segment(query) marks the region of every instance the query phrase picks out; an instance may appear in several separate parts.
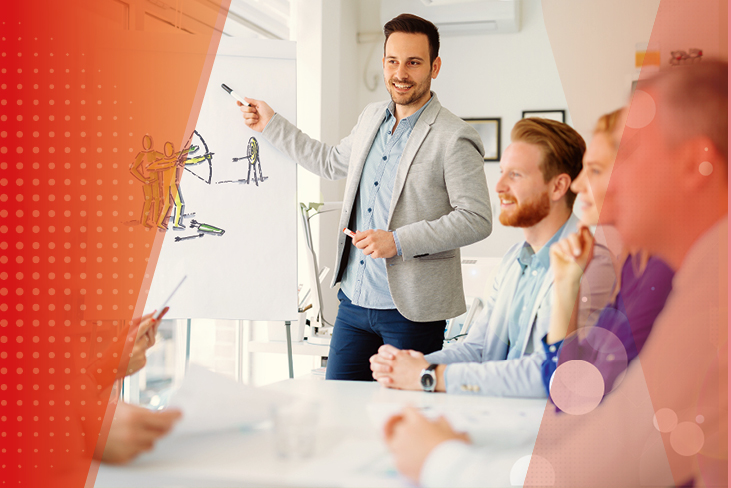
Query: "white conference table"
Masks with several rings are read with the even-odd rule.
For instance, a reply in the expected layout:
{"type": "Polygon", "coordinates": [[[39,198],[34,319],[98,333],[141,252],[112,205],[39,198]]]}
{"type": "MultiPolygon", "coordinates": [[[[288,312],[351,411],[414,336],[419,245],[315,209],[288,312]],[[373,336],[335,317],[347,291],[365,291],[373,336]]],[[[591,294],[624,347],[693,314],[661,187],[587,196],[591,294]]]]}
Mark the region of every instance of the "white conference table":
{"type": "Polygon", "coordinates": [[[382,438],[379,422],[402,405],[409,404],[437,413],[444,411],[455,426],[468,432],[477,445],[493,445],[498,450],[514,449],[521,456],[530,455],[546,405],[546,400],[535,400],[437,394],[391,390],[372,382],[327,381],[310,376],[275,383],[264,388],[291,394],[301,399],[316,401],[321,407],[313,456],[303,460],[285,460],[276,455],[272,425],[247,430],[162,439],[153,452],[145,454],[126,466],[116,467],[101,465],[94,485],[99,488],[134,487],[166,487],[297,486],[407,486],[406,480],[397,474],[382,438]]]}

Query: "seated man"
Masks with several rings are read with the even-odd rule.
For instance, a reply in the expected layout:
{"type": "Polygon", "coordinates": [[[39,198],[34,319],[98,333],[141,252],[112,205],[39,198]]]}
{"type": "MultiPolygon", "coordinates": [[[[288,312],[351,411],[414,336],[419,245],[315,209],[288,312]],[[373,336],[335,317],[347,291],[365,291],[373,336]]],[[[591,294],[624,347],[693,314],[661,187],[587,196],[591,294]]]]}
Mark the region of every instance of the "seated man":
{"type": "MultiPolygon", "coordinates": [[[[512,144],[505,150],[500,164],[502,175],[496,187],[501,203],[500,222],[505,225],[524,228],[525,241],[512,247],[501,261],[485,311],[472,328],[464,342],[426,356],[414,351],[402,351],[385,344],[371,359],[372,376],[381,383],[392,388],[501,396],[546,397],[540,368],[546,355],[541,342],[549,330],[552,276],[549,266],[549,249],[552,244],[576,231],[580,220],[571,213],[576,194],[569,187],[581,170],[585,144],[580,135],[568,125],[547,119],[530,118],[519,121],[511,132],[512,144]]],[[[583,324],[591,312],[602,308],[608,302],[614,283],[614,271],[608,250],[597,244],[594,259],[590,267],[592,288],[582,285],[579,318],[583,324]]]]}

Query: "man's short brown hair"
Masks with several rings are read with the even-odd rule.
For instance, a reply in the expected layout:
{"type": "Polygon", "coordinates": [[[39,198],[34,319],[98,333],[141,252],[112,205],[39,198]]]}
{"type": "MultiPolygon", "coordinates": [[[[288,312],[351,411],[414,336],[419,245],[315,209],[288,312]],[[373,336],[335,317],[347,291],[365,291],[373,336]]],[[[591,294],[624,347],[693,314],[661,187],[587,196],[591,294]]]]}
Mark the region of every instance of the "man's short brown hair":
{"type": "MultiPolygon", "coordinates": [[[[573,182],[582,169],[582,161],[586,146],[585,141],[575,130],[566,124],[549,119],[539,118],[526,118],[519,121],[513,128],[511,132],[511,138],[513,142],[523,142],[536,145],[542,149],[544,157],[539,165],[545,182],[560,174],[567,174],[573,182]]],[[[573,205],[576,195],[569,187],[566,194],[566,202],[570,209],[573,205]]]]}
{"type": "Polygon", "coordinates": [[[395,32],[400,32],[416,34],[425,34],[429,42],[430,64],[433,64],[439,53],[440,41],[437,27],[431,22],[415,15],[404,13],[387,22],[384,26],[384,33],[385,37],[384,46],[384,56],[385,54],[386,44],[391,34],[395,32]]]}
{"type": "Polygon", "coordinates": [[[724,60],[704,59],[702,62],[663,71],[648,79],[639,81],[637,89],[645,91],[649,89],[659,92],[660,99],[656,101],[658,118],[667,141],[671,147],[697,136],[705,136],[709,138],[721,156],[728,159],[728,63],[724,60]]]}

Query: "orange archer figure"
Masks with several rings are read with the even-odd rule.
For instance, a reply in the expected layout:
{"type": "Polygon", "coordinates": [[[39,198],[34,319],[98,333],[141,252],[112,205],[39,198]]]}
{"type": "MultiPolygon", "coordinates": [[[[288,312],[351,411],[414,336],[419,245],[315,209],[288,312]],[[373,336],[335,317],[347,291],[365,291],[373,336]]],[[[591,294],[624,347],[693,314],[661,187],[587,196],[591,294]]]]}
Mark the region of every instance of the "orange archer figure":
{"type": "Polygon", "coordinates": [[[143,183],[143,190],[144,200],[142,213],[140,219],[140,223],[147,227],[152,227],[156,222],[160,204],[160,190],[159,173],[149,168],[156,161],[163,157],[163,153],[153,150],[153,138],[149,135],[144,135],[142,141],[143,150],[138,153],[134,161],[130,167],[130,171],[133,176],[143,183]]]}
{"type": "Polygon", "coordinates": [[[173,221],[173,229],[184,229],[185,227],[181,222],[185,204],[180,187],[184,165],[197,164],[212,157],[213,153],[208,153],[203,156],[187,159],[187,154],[198,149],[190,146],[176,153],[172,142],[166,142],[164,148],[164,157],[155,161],[149,168],[156,170],[161,184],[161,191],[162,203],[157,220],[157,225],[160,229],[167,230],[166,223],[170,216],[171,206],[175,205],[175,215],[173,221]]]}

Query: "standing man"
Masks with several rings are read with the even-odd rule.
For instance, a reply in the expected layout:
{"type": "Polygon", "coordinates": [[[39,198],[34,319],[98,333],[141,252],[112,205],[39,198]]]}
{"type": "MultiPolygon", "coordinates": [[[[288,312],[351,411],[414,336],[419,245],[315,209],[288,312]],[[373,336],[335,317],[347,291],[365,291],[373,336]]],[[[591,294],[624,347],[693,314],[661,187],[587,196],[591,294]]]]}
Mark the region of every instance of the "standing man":
{"type": "Polygon", "coordinates": [[[438,30],[431,22],[410,14],[402,14],[384,25],[384,80],[392,101],[372,104],[365,108],[352,132],[336,146],[330,146],[309,138],[262,101],[246,99],[252,106],[241,108],[248,126],[259,132],[276,147],[308,170],[328,179],[347,179],[340,225],[357,231],[351,241],[340,234],[333,285],[341,281],[340,302],[328,358],[327,379],[372,380],[368,360],[383,344],[430,353],[442,348],[445,320],[465,312],[459,248],[484,239],[492,232],[491,210],[483,163],[484,150],[479,135],[466,123],[441,106],[435,93],[430,91],[431,79],[437,78],[441,65],[438,30]]]}

